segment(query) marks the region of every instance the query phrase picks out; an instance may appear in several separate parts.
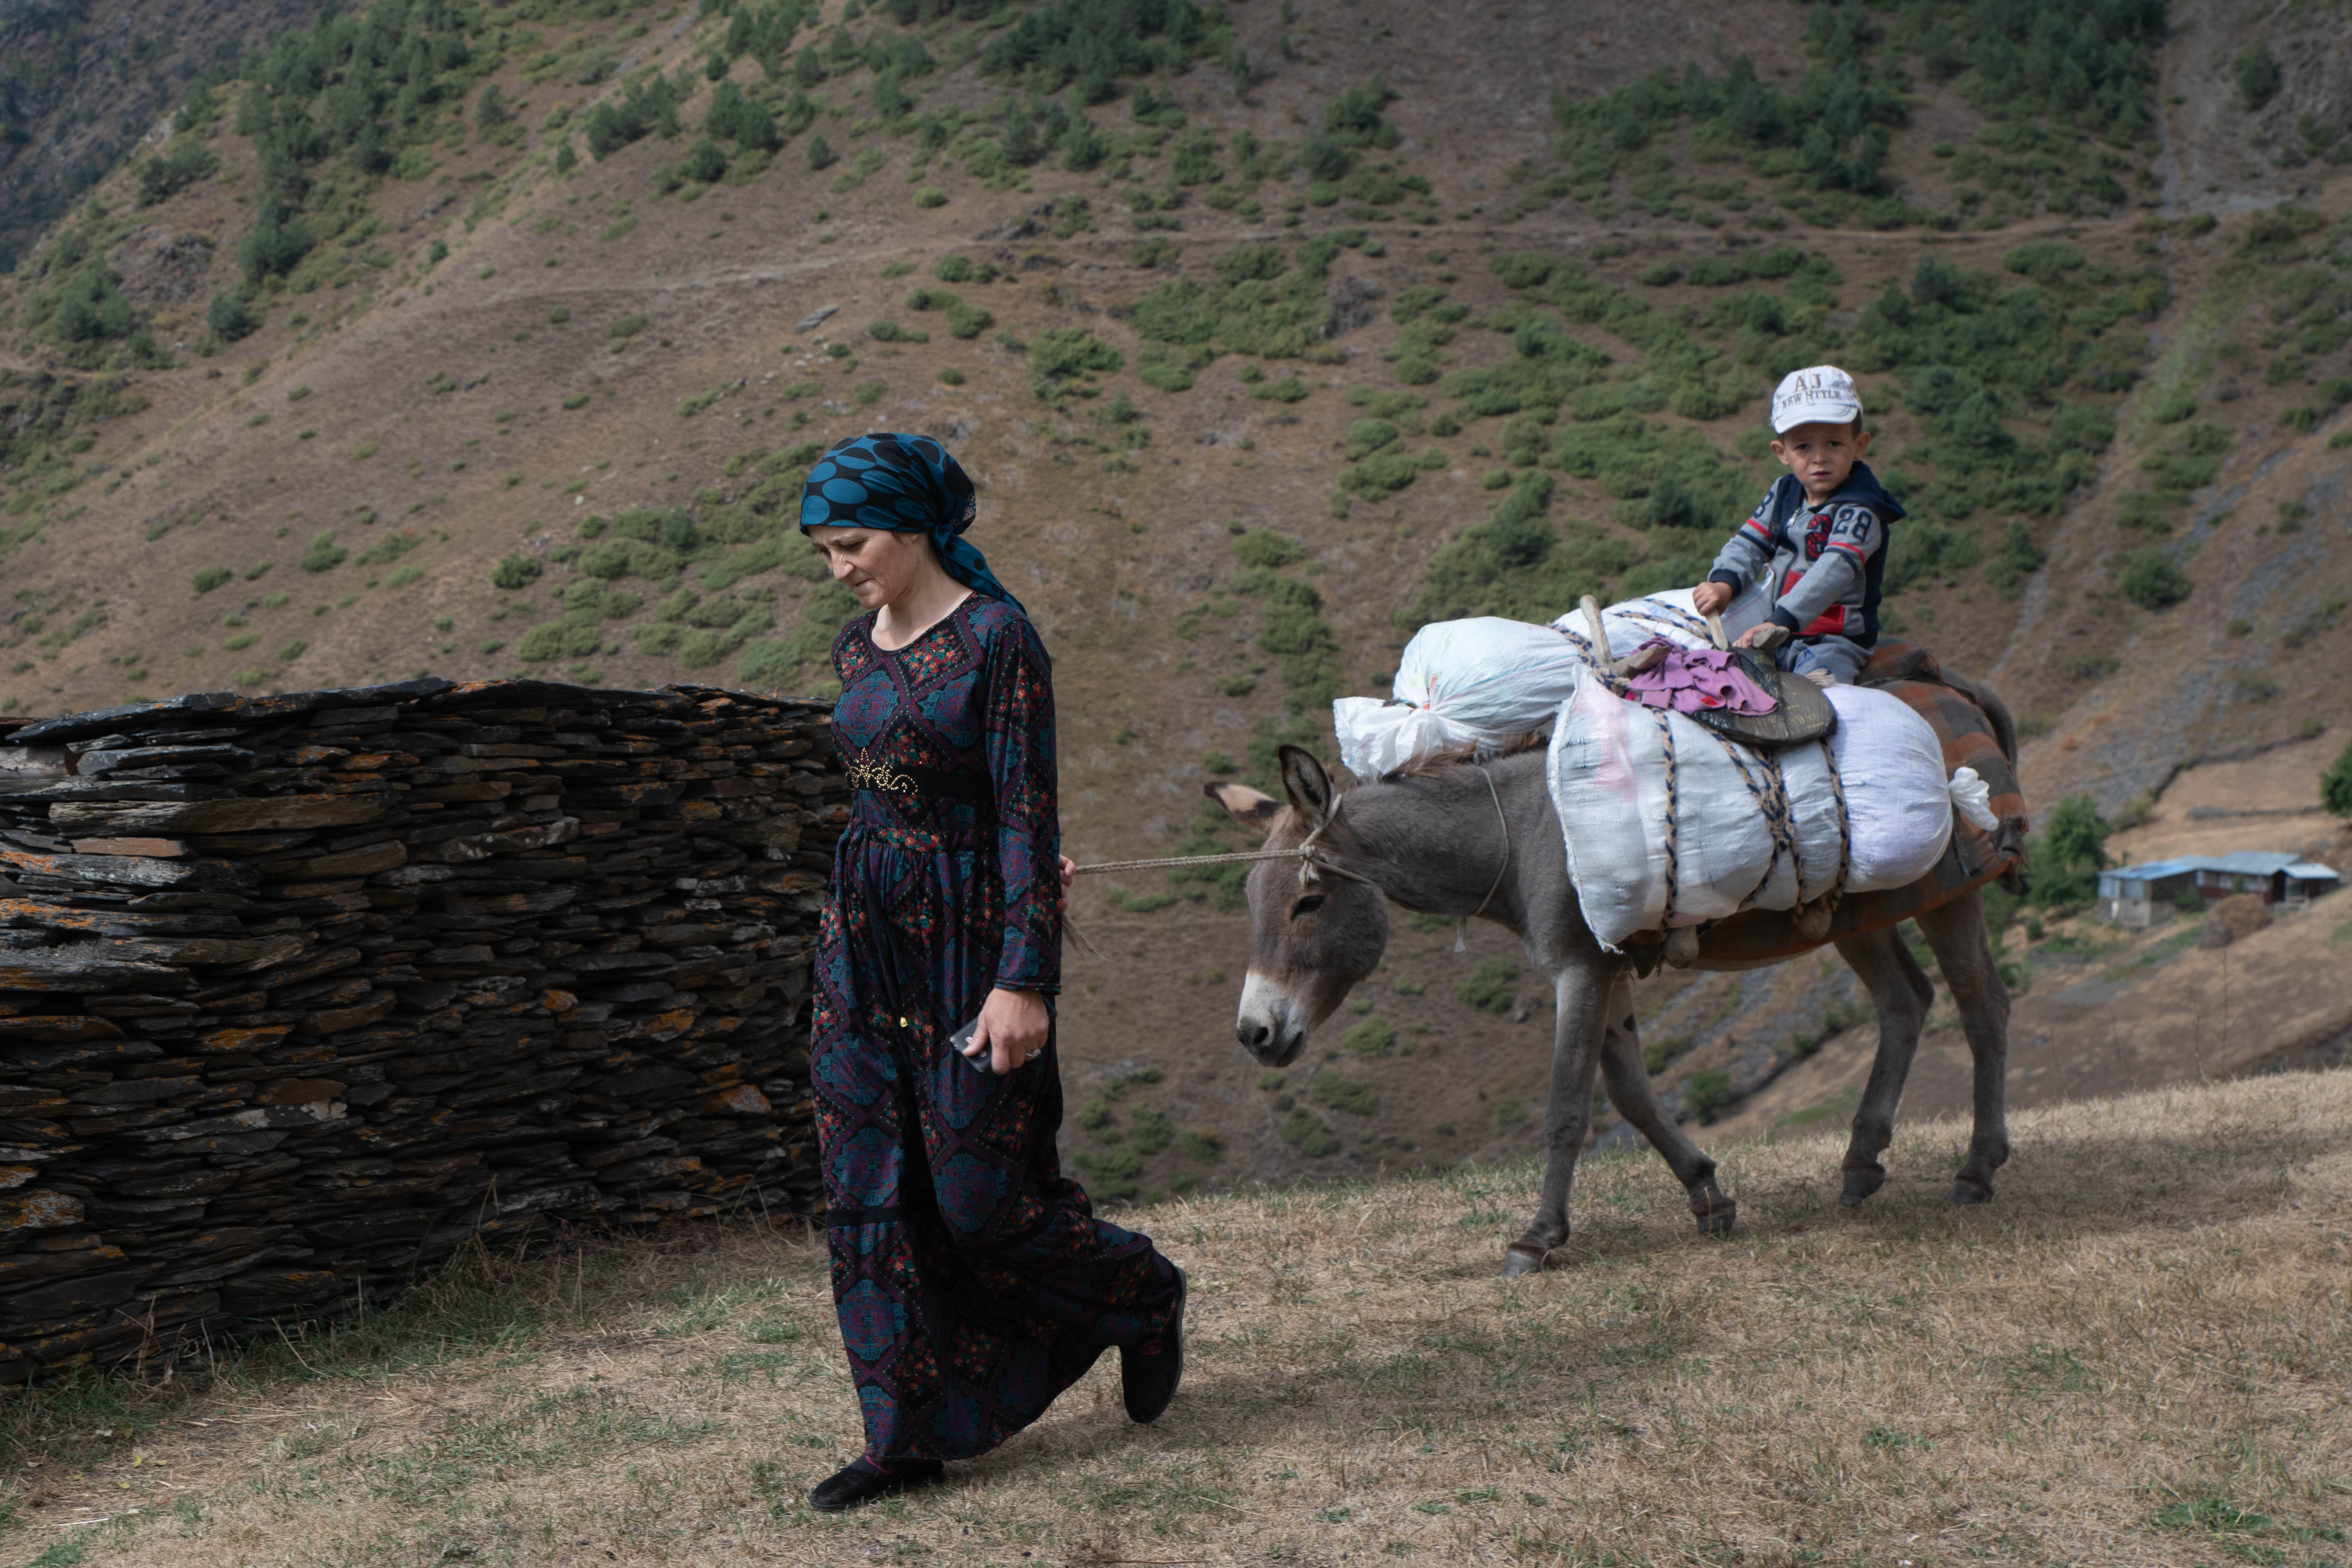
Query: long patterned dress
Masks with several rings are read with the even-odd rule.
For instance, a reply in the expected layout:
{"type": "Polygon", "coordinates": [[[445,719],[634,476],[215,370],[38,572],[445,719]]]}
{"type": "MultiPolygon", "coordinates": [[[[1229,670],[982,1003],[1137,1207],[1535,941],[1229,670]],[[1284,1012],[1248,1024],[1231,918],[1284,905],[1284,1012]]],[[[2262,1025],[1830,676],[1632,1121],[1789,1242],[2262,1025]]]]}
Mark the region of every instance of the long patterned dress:
{"type": "Polygon", "coordinates": [[[1008,1077],[982,1072],[950,1050],[946,1037],[976,1016],[991,987],[1053,994],[1058,989],[1060,930],[1055,733],[1048,658],[1021,613],[976,594],[905,648],[887,652],[873,643],[871,615],[851,621],[833,647],[842,687],[834,731],[855,793],[851,825],[839,843],[819,937],[813,1064],[835,1300],[873,1458],[949,1458],[982,1454],[1037,1418],[1108,1346],[1133,1346],[1163,1328],[1177,1294],[1176,1273],[1146,1237],[1094,1218],[1085,1192],[1059,1171],[1055,1143],[1064,1107],[1054,1043],[1008,1077]]]}

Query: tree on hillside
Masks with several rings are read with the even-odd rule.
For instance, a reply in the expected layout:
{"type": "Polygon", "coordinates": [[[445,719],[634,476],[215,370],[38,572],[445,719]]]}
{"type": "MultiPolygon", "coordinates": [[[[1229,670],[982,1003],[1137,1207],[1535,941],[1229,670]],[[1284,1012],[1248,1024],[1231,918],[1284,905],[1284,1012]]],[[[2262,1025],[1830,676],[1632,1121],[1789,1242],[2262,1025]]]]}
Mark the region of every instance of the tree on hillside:
{"type": "Polygon", "coordinates": [[[2049,856],[2056,865],[2068,868],[2105,868],[2109,863],[2104,846],[2111,829],[2088,795],[2078,795],[2063,798],[2051,813],[2044,828],[2049,856]]]}
{"type": "Polygon", "coordinates": [[[2352,745],[2348,745],[2331,767],[2321,774],[2321,798],[2325,810],[2340,816],[2352,816],[2352,745]]]}
{"type": "Polygon", "coordinates": [[[2050,909],[2085,904],[2095,895],[2098,871],[2110,863],[2104,846],[2111,829],[2088,795],[2077,795],[2060,800],[2029,846],[2028,863],[2031,884],[2027,900],[2036,908],[2050,909]]]}

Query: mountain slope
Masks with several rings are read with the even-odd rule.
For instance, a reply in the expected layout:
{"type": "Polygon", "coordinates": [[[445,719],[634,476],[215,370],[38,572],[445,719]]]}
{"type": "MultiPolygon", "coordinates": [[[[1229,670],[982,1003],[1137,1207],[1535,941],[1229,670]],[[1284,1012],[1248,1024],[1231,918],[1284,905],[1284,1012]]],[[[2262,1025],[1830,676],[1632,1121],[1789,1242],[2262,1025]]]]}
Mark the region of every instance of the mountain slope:
{"type": "MultiPolygon", "coordinates": [[[[617,685],[704,678],[816,691],[842,605],[792,532],[793,486],[822,443],[866,427],[916,427],[947,438],[982,485],[978,542],[1039,620],[1058,663],[1068,845],[1083,860],[1239,846],[1197,793],[1226,773],[1265,781],[1275,742],[1325,737],[1331,694],[1380,689],[1413,624],[1477,611],[1529,616],[1691,579],[1769,474],[1759,421],[1779,371],[1832,357],[1863,373],[1886,474],[1915,510],[1897,536],[1890,622],[1998,683],[2025,721],[2029,789],[2121,808],[2191,761],[2342,728],[2343,484],[2352,265],[2328,57],[2286,11],[2211,5],[2179,14],[2089,3],[1964,24],[1934,6],[1664,8],[1591,19],[1532,3],[1458,15],[1399,5],[656,5],[379,3],[317,31],[289,32],[31,252],[5,289],[6,707],[49,711],[183,689],[547,671],[617,685]],[[2261,103],[2181,54],[2212,35],[2278,39],[2279,89],[2261,103]],[[2245,213],[2231,166],[2293,154],[2293,203],[2245,213]]],[[[1089,1177],[1107,1192],[1528,1148],[1539,1117],[1549,1017],[1501,933],[1401,931],[1351,1048],[1264,1086],[1224,1039],[1246,947],[1230,882],[1204,876],[1080,890],[1075,910],[1111,962],[1074,961],[1065,1022],[1089,1177]]],[[[1653,982],[1644,1008],[1663,1049],[1821,1031],[1844,984],[1801,965],[1762,978],[1653,982]]]]}
{"type": "Polygon", "coordinates": [[[322,0],[235,0],[229,4],[176,0],[35,0],[0,11],[0,269],[6,269],[85,191],[100,180],[180,101],[191,80],[290,28],[305,26],[327,7],[322,0]]]}

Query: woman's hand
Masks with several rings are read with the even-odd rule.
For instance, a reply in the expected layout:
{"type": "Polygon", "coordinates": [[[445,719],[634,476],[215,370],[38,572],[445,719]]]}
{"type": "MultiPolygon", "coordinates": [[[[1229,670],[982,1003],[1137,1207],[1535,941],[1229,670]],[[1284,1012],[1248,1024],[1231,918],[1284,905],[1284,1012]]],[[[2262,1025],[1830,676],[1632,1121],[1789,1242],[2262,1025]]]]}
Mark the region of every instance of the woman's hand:
{"type": "Polygon", "coordinates": [[[1693,591],[1694,608],[1701,616],[1718,614],[1730,604],[1735,596],[1734,591],[1729,584],[1710,581],[1697,585],[1693,591]]]}
{"type": "Polygon", "coordinates": [[[1049,1035],[1051,1018],[1044,997],[1036,993],[993,988],[982,1005],[967,1054],[976,1060],[986,1053],[992,1072],[1003,1076],[1016,1070],[1042,1049],[1049,1035]]]}

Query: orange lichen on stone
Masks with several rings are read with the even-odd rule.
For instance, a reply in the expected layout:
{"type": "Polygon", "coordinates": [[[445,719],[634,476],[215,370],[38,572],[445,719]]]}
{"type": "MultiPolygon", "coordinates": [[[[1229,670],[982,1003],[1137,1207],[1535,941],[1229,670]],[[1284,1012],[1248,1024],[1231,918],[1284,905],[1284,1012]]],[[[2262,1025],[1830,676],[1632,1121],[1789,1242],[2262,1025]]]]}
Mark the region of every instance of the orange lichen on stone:
{"type": "Polygon", "coordinates": [[[772,1108],[771,1102],[758,1088],[750,1084],[740,1084],[705,1097],[699,1107],[707,1114],[759,1114],[768,1112],[772,1108]]]}

